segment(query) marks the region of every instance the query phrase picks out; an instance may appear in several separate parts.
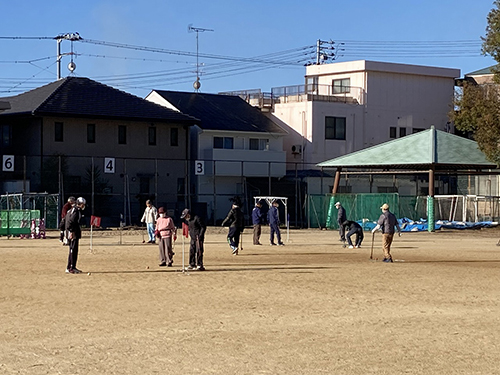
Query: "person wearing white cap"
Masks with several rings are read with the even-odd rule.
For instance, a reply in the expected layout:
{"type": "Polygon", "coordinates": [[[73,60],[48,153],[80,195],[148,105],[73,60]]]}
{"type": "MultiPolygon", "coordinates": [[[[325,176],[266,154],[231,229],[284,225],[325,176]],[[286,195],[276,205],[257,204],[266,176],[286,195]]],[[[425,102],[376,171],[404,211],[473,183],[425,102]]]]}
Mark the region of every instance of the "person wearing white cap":
{"type": "Polygon", "coordinates": [[[401,235],[401,230],[399,226],[398,222],[394,214],[389,211],[389,205],[385,202],[381,207],[382,213],[375,228],[371,231],[374,233],[380,228],[381,228],[383,234],[382,243],[384,253],[384,257],[383,262],[392,263],[393,261],[390,249],[393,239],[395,232],[395,227],[397,230],[400,237],[401,235]]]}
{"type": "Polygon", "coordinates": [[[347,219],[345,210],[342,206],[340,202],[335,202],[335,206],[338,210],[338,217],[337,222],[339,226],[339,231],[340,241],[344,242],[346,241],[345,234],[345,228],[343,224],[347,219]]]}

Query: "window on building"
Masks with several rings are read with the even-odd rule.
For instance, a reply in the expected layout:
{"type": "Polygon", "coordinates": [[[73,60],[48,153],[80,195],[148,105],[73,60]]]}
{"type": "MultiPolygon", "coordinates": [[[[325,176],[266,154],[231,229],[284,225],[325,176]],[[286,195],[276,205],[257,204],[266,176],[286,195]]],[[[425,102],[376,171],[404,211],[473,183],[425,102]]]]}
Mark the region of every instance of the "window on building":
{"type": "Polygon", "coordinates": [[[397,137],[397,128],[395,127],[390,127],[390,138],[393,139],[397,137]]]}
{"type": "Polygon", "coordinates": [[[55,142],[63,142],[63,123],[61,122],[55,122],[55,128],[54,126],[55,132],[55,142]]]}
{"type": "Polygon", "coordinates": [[[173,146],[178,146],[179,144],[179,129],[177,128],[171,128],[170,133],[170,145],[173,146]]]}
{"type": "Polygon", "coordinates": [[[269,140],[267,139],[250,138],[249,143],[249,149],[252,150],[267,150],[269,146],[269,140]]]}
{"type": "Polygon", "coordinates": [[[184,178],[178,178],[177,181],[177,200],[178,202],[182,202],[184,201],[185,191],[185,182],[184,178]]]}
{"type": "Polygon", "coordinates": [[[148,129],[148,144],[151,145],[156,145],[156,127],[154,126],[150,126],[148,129]]]}
{"type": "MultiPolygon", "coordinates": [[[[352,193],[352,186],[339,185],[338,188],[337,193],[341,194],[342,193],[352,193]]],[[[331,189],[330,191],[332,191],[331,189]]]]}
{"type": "Polygon", "coordinates": [[[149,194],[150,188],[150,178],[148,177],[140,177],[139,182],[139,193],[142,194],[149,194]]]}
{"type": "Polygon", "coordinates": [[[404,127],[400,127],[399,130],[399,137],[403,137],[406,136],[406,128],[404,127]]]}
{"type": "Polygon", "coordinates": [[[2,147],[10,147],[12,144],[12,126],[10,125],[2,125],[1,128],[1,143],[2,147]]]}
{"type": "Polygon", "coordinates": [[[126,144],[127,142],[127,129],[125,125],[119,125],[118,128],[118,143],[121,144],[126,144]]]}
{"type": "Polygon", "coordinates": [[[81,191],[82,186],[81,185],[81,176],[67,176],[69,177],[65,177],[65,189],[67,186],[68,190],[69,191],[73,191],[73,192],[77,191],[81,191]]]}
{"type": "Polygon", "coordinates": [[[95,143],[96,139],[96,128],[95,124],[87,124],[87,143],[95,143]]]}
{"type": "Polygon", "coordinates": [[[378,193],[397,193],[398,191],[397,187],[395,186],[378,186],[377,189],[378,193]]]}
{"type": "Polygon", "coordinates": [[[345,93],[349,93],[350,91],[350,78],[346,78],[344,79],[334,80],[332,81],[333,89],[333,93],[336,94],[345,93]]]}
{"type": "Polygon", "coordinates": [[[346,117],[334,117],[326,116],[325,119],[325,139],[342,140],[346,139],[346,117]]]}
{"type": "Polygon", "coordinates": [[[214,137],[213,144],[213,148],[216,149],[233,149],[234,147],[234,138],[232,137],[214,137]]]}
{"type": "Polygon", "coordinates": [[[414,134],[425,130],[426,129],[420,128],[413,128],[412,130],[412,134],[414,134]]]}

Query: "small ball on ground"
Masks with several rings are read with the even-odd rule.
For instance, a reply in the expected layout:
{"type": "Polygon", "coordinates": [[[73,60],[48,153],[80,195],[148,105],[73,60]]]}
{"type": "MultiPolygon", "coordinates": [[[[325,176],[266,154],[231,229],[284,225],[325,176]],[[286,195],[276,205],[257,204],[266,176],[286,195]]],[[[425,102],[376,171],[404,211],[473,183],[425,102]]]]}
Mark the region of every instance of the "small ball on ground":
{"type": "Polygon", "coordinates": [[[87,275],[90,276],[91,274],[89,271],[87,275]]]}

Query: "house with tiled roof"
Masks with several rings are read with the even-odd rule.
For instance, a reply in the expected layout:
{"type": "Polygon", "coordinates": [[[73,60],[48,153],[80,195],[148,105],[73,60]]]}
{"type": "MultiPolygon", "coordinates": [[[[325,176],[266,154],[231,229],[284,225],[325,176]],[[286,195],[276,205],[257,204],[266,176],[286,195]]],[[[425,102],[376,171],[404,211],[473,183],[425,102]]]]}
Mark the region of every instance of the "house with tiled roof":
{"type": "Polygon", "coordinates": [[[190,128],[200,122],[197,118],[167,108],[87,78],[68,77],[16,96],[0,98],[1,102],[8,103],[0,113],[0,128],[1,134],[0,155],[12,157],[12,168],[3,168],[0,172],[0,181],[17,191],[60,193],[62,199],[71,195],[84,195],[89,205],[94,205],[91,214],[115,219],[112,224],[117,224],[121,214],[127,224],[138,223],[146,199],[154,199],[156,205],[163,204],[174,210],[184,208],[188,203],[188,145],[190,128]],[[107,199],[98,204],[100,195],[106,195],[107,199]]]}
{"type": "Polygon", "coordinates": [[[271,194],[271,179],[283,178],[286,174],[286,153],[283,149],[283,139],[288,133],[280,126],[277,119],[273,120],[257,108],[250,105],[238,96],[154,90],[145,99],[200,119],[200,123],[192,128],[191,147],[192,169],[196,179],[196,195],[199,205],[199,211],[207,212],[207,216],[215,223],[224,219],[231,205],[229,199],[237,195],[244,198],[246,205],[245,210],[248,215],[253,207],[253,196],[271,194]]]}
{"type": "Polygon", "coordinates": [[[477,84],[481,85],[482,84],[486,84],[493,83],[494,69],[496,66],[494,65],[465,74],[463,80],[477,84]]]}

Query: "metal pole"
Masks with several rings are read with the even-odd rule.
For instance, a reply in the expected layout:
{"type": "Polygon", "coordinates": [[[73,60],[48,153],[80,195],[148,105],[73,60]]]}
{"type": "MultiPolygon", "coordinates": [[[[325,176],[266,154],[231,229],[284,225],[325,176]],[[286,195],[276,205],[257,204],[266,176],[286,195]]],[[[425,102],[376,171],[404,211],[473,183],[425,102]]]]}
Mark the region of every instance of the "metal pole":
{"type": "Polygon", "coordinates": [[[62,57],[61,53],[61,49],[60,45],[62,41],[62,39],[57,39],[57,76],[57,80],[60,80],[61,78],[61,59],[62,57]]]}
{"type": "Polygon", "coordinates": [[[298,184],[298,178],[297,163],[295,163],[295,226],[298,227],[298,203],[299,199],[298,184]]]}
{"type": "MultiPolygon", "coordinates": [[[[123,222],[127,223],[126,222],[127,203],[126,196],[126,191],[127,187],[126,178],[126,159],[124,159],[124,171],[123,175],[124,185],[123,197],[124,203],[124,210],[123,208],[124,215],[123,222]]],[[[121,242],[120,243],[121,245],[121,242]]]]}
{"type": "Polygon", "coordinates": [[[268,195],[271,196],[271,164],[272,163],[268,162],[268,195]]]}
{"type": "Polygon", "coordinates": [[[26,172],[27,166],[26,155],[24,155],[23,162],[23,193],[26,193],[26,172]]]}
{"type": "Polygon", "coordinates": [[[213,217],[213,225],[216,225],[216,220],[217,204],[216,185],[216,160],[214,160],[213,163],[213,200],[214,198],[213,208],[214,212],[213,217]]]}
{"type": "Polygon", "coordinates": [[[94,203],[95,185],[95,180],[94,161],[94,157],[92,157],[91,162],[92,172],[91,179],[92,177],[91,185],[92,183],[92,187],[91,206],[91,214],[93,215],[95,214],[94,209],[94,203]]]}
{"type": "Polygon", "coordinates": [[[158,193],[158,159],[155,159],[155,192],[156,204],[158,205],[159,200],[158,193]]]}

